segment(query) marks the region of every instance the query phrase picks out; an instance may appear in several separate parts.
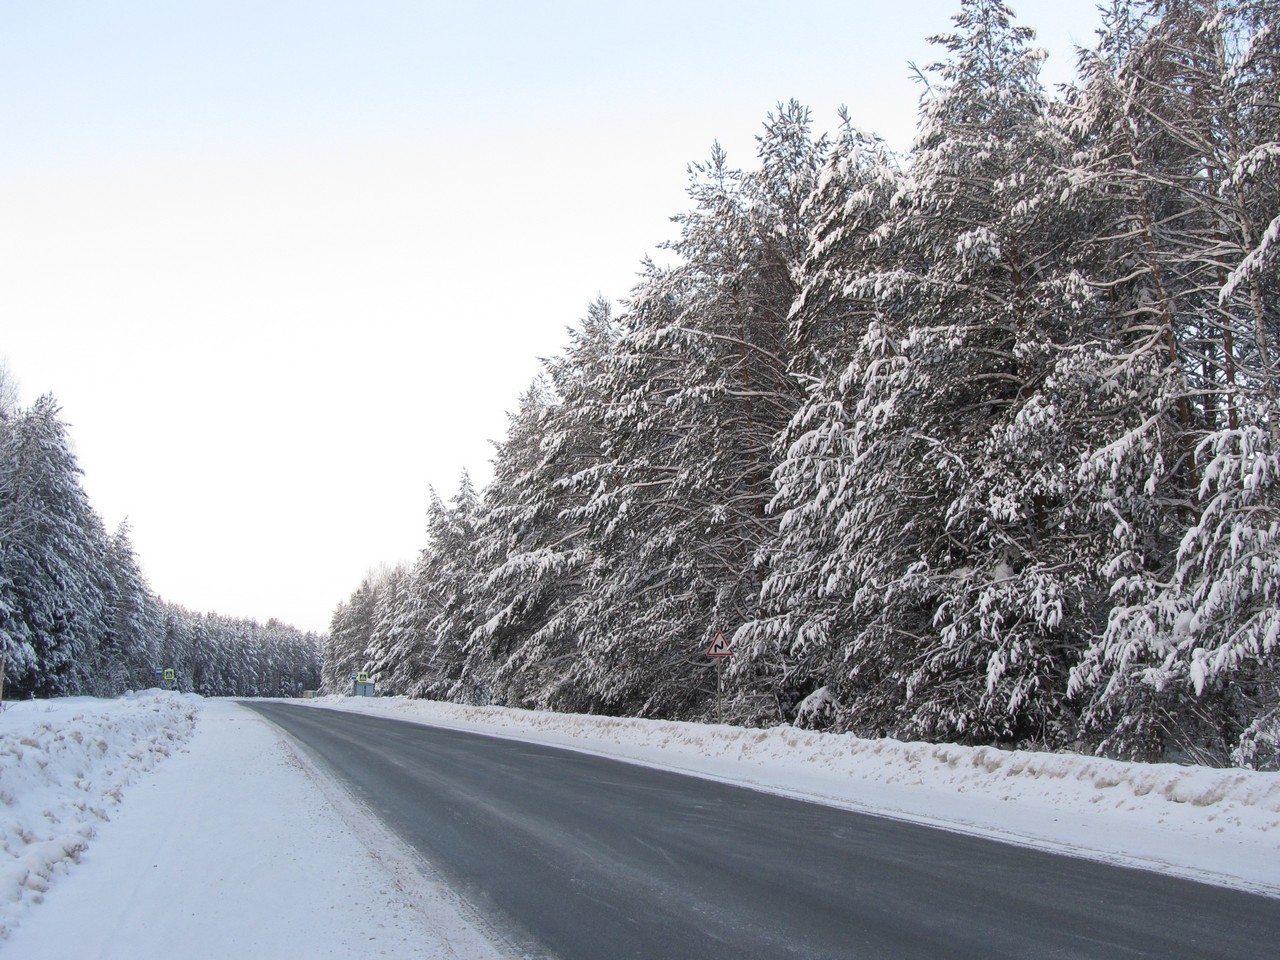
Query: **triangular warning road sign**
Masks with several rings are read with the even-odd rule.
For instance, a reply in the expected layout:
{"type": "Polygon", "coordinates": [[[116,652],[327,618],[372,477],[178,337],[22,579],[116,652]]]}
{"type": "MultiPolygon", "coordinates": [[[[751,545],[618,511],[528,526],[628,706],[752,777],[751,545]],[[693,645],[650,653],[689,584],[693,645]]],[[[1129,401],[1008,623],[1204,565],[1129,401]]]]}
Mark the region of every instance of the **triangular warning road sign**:
{"type": "Polygon", "coordinates": [[[718,632],[715,639],[707,651],[707,656],[712,657],[730,657],[734,656],[732,648],[722,632],[718,632]]]}

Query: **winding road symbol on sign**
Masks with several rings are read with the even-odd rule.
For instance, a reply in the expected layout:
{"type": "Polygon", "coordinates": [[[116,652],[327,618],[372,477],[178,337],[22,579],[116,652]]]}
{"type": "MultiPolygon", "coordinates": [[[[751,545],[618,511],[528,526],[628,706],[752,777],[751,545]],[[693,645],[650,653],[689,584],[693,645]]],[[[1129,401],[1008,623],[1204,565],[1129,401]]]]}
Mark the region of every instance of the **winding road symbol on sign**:
{"type": "Polygon", "coordinates": [[[722,632],[718,632],[707,652],[707,656],[712,657],[730,657],[734,656],[732,648],[722,632]]]}

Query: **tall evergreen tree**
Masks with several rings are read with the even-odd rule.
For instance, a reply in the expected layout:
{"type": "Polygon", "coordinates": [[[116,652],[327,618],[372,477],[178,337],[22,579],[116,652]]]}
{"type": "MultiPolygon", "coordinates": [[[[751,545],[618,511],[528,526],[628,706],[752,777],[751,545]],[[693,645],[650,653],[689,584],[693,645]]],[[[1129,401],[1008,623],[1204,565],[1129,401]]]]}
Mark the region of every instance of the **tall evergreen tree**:
{"type": "Polygon", "coordinates": [[[1275,88],[1275,39],[1263,5],[1185,0],[1139,8],[1117,1],[1108,18],[1110,30],[1097,53],[1085,59],[1081,126],[1086,136],[1078,178],[1121,227],[1099,238],[1124,258],[1105,279],[1117,331],[1114,368],[1130,386],[1128,410],[1113,419],[1113,437],[1094,460],[1094,474],[1113,481],[1100,505],[1117,519],[1109,570],[1117,602],[1107,625],[1072,678],[1074,688],[1088,699],[1089,719],[1105,749],[1126,755],[1161,757],[1170,749],[1194,750],[1224,761],[1266,702],[1275,705],[1274,632],[1268,611],[1275,592],[1272,525],[1277,503],[1269,479],[1278,449],[1274,262],[1268,265],[1264,223],[1277,221],[1277,182],[1266,144],[1277,140],[1274,110],[1256,108],[1275,88]]]}
{"type": "Polygon", "coordinates": [[[127,689],[149,685],[153,680],[153,670],[158,661],[161,633],[156,601],[139,566],[131,541],[128,520],[121,523],[108,542],[105,560],[110,583],[108,626],[99,644],[97,662],[93,668],[95,691],[104,694],[118,694],[127,689]]]}
{"type": "Polygon", "coordinates": [[[479,620],[474,598],[477,587],[476,529],[480,507],[479,496],[468,474],[464,472],[455,495],[446,506],[433,492],[428,518],[431,560],[431,577],[424,603],[433,613],[426,625],[430,654],[423,692],[428,696],[460,702],[487,704],[491,701],[493,681],[491,664],[481,658],[469,659],[470,639],[479,620]]]}
{"type": "Polygon", "coordinates": [[[909,175],[893,198],[865,267],[845,283],[843,316],[855,321],[856,345],[844,368],[819,380],[791,429],[789,451],[777,474],[784,538],[764,597],[773,610],[789,606],[792,593],[802,598],[800,617],[781,620],[794,631],[793,650],[815,658],[848,710],[846,723],[857,728],[939,738],[1061,738],[1066,720],[1059,706],[1072,658],[1069,613],[1087,604],[1088,584],[1060,522],[1071,492],[1064,488],[1063,462],[1072,462],[1071,436],[1058,421],[1052,375],[1059,351],[1072,339],[1082,292],[1063,266],[1070,238],[1056,221],[1048,189],[1062,148],[1050,124],[1038,73],[1042,56],[1002,2],[965,2],[954,32],[935,38],[950,53],[926,99],[909,175]]]}
{"type": "Polygon", "coordinates": [[[374,611],[372,627],[365,653],[365,664],[380,693],[384,695],[394,695],[402,693],[395,664],[395,651],[402,642],[402,631],[407,628],[406,607],[411,597],[412,574],[408,566],[401,564],[389,570],[381,579],[374,611]]]}
{"type": "Polygon", "coordinates": [[[374,627],[381,585],[377,575],[371,572],[353,593],[348,601],[340,604],[333,614],[325,643],[324,658],[324,690],[330,694],[350,690],[350,675],[366,670],[370,640],[374,627]]]}
{"type": "Polygon", "coordinates": [[[679,218],[681,238],[670,246],[680,262],[664,270],[650,264],[622,322],[622,335],[599,380],[599,394],[606,399],[608,434],[584,514],[591,522],[594,557],[588,665],[612,709],[661,716],[693,716],[708,709],[713,688],[703,653],[714,636],[754,616],[760,586],[753,555],[773,529],[764,509],[770,498],[771,444],[801,397],[789,370],[787,319],[796,291],[794,276],[808,231],[803,204],[817,179],[828,146],[811,136],[807,111],[793,101],[771,116],[760,139],[761,171],[750,174],[731,169],[718,147],[707,165],[693,167],[690,191],[695,209],[679,218]]]}
{"type": "Polygon", "coordinates": [[[0,540],[2,579],[3,642],[8,659],[9,689],[15,696],[31,693],[41,696],[81,693],[107,623],[106,535],[79,482],[80,469],[70,448],[56,402],[46,394],[29,409],[6,421],[0,435],[0,540]]]}
{"type": "Polygon", "coordinates": [[[810,196],[804,215],[814,223],[798,277],[799,293],[791,310],[792,369],[807,398],[774,445],[779,464],[772,477],[777,491],[769,509],[782,518],[776,534],[761,546],[756,557],[766,575],[761,594],[761,616],[748,622],[734,638],[738,651],[735,675],[739,687],[752,689],[774,703],[774,716],[790,720],[802,699],[818,690],[840,688],[848,629],[841,606],[828,596],[822,570],[840,549],[842,513],[829,499],[828,487],[852,450],[842,450],[841,374],[854,357],[854,350],[876,321],[877,306],[865,279],[895,262],[886,229],[903,178],[896,161],[878,139],[855,130],[842,114],[843,128],[810,196]]]}

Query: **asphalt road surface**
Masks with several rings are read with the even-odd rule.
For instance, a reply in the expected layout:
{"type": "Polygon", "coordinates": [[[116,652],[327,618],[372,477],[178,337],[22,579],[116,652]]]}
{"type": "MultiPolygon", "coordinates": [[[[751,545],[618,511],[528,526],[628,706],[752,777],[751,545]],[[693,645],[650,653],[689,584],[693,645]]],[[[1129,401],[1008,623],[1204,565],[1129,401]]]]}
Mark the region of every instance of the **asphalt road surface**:
{"type": "Polygon", "coordinates": [[[390,828],[415,848],[478,910],[530,956],[578,960],[679,960],[817,958],[967,960],[1147,957],[1163,960],[1280,957],[1280,901],[848,811],[565,750],[349,713],[271,703],[245,703],[285,729],[343,780],[390,828]]]}

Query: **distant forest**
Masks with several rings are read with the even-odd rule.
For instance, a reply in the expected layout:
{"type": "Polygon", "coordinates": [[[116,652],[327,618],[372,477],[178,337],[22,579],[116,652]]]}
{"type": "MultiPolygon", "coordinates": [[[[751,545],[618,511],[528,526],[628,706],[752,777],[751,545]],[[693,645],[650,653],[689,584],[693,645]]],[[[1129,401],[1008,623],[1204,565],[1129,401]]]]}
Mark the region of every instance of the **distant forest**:
{"type": "Polygon", "coordinates": [[[80,472],[54,398],[42,396],[28,409],[18,408],[13,379],[0,367],[0,665],[4,699],[77,695],[111,696],[164,683],[155,671],[174,669],[175,680],[166,685],[208,696],[295,696],[318,685],[320,676],[320,638],[272,620],[265,623],[213,614],[197,614],[159,599],[149,588],[134,553],[126,521],[109,536],[80,484],[80,472]]]}
{"type": "Polygon", "coordinates": [[[1280,738],[1280,0],[1112,0],[1096,47],[1080,51],[1076,82],[1050,97],[1039,80],[1043,54],[1003,2],[968,0],[938,43],[941,62],[926,68],[915,144],[902,156],[843,116],[833,134],[816,134],[802,104],[780,104],[758,135],[758,166],[738,170],[719,149],[693,167],[669,267],[647,261],[627,301],[593,303],[515,409],[483,492],[465,477],[451,499],[431,498],[427,543],[416,562],[369,577],[334,613],[323,656],[326,688],[344,688],[353,669],[369,669],[384,693],[565,711],[703,720],[715,717],[716,675],[705,651],[722,631],[736,652],[725,670],[725,718],[741,724],[795,724],[873,736],[1085,750],[1121,757],[1277,768],[1280,738]]]}

